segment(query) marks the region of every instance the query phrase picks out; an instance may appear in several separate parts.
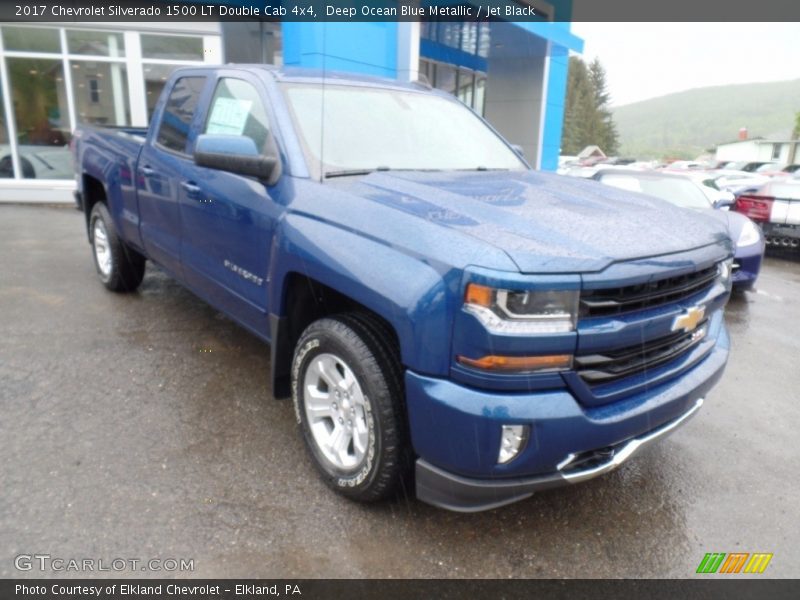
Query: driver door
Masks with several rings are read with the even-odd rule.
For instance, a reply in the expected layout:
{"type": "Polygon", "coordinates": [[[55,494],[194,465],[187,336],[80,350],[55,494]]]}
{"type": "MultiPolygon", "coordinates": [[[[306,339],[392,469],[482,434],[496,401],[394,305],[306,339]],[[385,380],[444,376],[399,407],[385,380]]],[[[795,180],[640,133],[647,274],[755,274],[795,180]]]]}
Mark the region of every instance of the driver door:
{"type": "MultiPolygon", "coordinates": [[[[281,211],[265,182],[253,177],[205,167],[192,163],[184,171],[179,186],[183,230],[181,253],[185,276],[190,285],[211,303],[261,335],[268,333],[268,272],[274,227],[281,211]]],[[[259,150],[263,151],[271,131],[265,100],[267,96],[259,80],[239,71],[220,71],[200,133],[211,134],[240,135],[251,138],[259,150]]]]}

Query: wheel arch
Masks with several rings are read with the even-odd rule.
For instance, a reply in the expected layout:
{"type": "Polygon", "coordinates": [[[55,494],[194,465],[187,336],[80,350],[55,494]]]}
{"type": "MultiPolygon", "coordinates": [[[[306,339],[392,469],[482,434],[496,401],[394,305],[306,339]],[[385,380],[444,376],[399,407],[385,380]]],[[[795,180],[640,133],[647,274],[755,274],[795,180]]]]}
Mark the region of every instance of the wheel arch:
{"type": "Polygon", "coordinates": [[[460,273],[452,269],[443,273],[421,259],[353,231],[332,224],[299,217],[290,227],[284,220],[275,237],[271,257],[269,294],[273,387],[278,397],[288,395],[287,381],[295,342],[306,325],[321,316],[356,310],[374,315],[391,328],[398,346],[403,367],[431,375],[447,376],[450,365],[450,343],[455,292],[460,284],[460,273]]]}
{"type": "Polygon", "coordinates": [[[282,286],[282,310],[280,314],[270,313],[271,345],[271,378],[273,394],[277,398],[290,396],[290,373],[294,347],[305,329],[312,323],[325,317],[352,312],[366,313],[379,321],[390,333],[391,338],[389,342],[400,348],[400,340],[395,325],[381,314],[344,293],[305,274],[295,271],[286,273],[282,286]]]}
{"type": "Polygon", "coordinates": [[[96,203],[101,202],[108,206],[108,196],[105,186],[100,179],[90,174],[84,173],[82,176],[82,183],[81,187],[82,193],[82,203],[85,220],[87,235],[91,242],[91,233],[89,230],[89,222],[93,207],[96,203]]]}

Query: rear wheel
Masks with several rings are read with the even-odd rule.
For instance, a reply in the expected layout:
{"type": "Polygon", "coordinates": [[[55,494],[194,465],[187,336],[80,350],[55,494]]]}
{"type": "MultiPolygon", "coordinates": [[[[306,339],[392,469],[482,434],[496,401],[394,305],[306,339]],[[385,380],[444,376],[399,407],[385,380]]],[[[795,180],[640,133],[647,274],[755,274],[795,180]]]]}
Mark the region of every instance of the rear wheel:
{"type": "Polygon", "coordinates": [[[105,204],[99,202],[94,205],[90,216],[89,229],[93,251],[94,262],[100,279],[109,290],[120,292],[134,291],[140,284],[144,276],[145,268],[145,260],[143,256],[129,247],[119,238],[105,204]]]}
{"type": "Polygon", "coordinates": [[[402,372],[395,344],[387,338],[386,333],[371,316],[355,313],[321,319],[311,324],[302,335],[296,346],[292,369],[292,392],[296,413],[309,452],[326,483],[341,494],[360,501],[375,501],[393,495],[406,479],[409,467],[403,399],[402,372]]]}

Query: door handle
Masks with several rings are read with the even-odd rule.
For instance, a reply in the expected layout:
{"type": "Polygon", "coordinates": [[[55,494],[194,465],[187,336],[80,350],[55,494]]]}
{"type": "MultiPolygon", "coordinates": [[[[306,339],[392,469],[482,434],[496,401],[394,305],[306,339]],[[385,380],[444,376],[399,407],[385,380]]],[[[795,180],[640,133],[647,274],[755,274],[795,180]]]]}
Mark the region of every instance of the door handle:
{"type": "Polygon", "coordinates": [[[187,193],[188,197],[198,197],[202,191],[201,187],[192,182],[188,181],[183,181],[180,185],[187,193]]]}
{"type": "Polygon", "coordinates": [[[146,177],[149,177],[155,175],[156,171],[151,167],[149,165],[145,165],[140,168],[141,173],[146,177]]]}

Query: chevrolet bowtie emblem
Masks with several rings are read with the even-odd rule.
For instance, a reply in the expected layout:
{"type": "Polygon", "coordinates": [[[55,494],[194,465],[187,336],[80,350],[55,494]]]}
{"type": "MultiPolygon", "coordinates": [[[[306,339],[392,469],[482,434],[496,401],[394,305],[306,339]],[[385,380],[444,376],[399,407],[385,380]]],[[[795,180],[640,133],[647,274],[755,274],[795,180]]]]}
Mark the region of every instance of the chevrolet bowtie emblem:
{"type": "Polygon", "coordinates": [[[695,329],[705,316],[705,307],[701,306],[695,306],[690,308],[686,309],[685,313],[677,316],[672,325],[672,331],[682,330],[686,332],[689,332],[695,329]]]}

